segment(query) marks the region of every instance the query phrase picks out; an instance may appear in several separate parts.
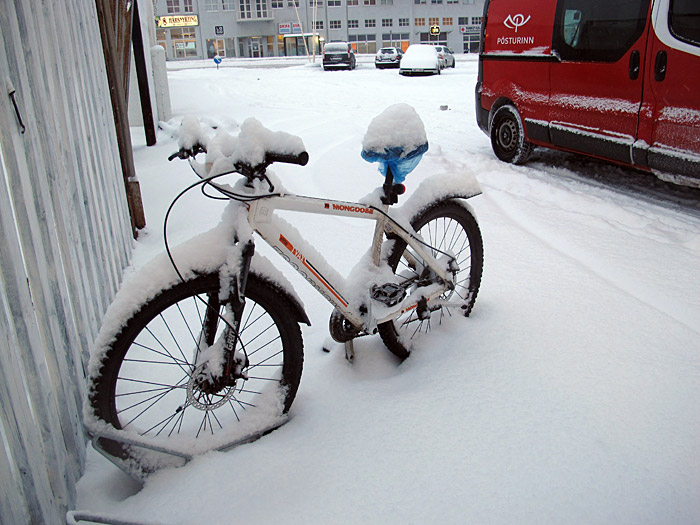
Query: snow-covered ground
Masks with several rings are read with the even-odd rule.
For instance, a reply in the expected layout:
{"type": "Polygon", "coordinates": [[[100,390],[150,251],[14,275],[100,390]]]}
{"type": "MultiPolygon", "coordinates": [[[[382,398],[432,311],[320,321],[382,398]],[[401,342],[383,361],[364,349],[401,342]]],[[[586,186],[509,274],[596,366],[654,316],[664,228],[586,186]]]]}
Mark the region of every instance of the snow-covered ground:
{"type": "MultiPolygon", "coordinates": [[[[194,113],[231,130],[251,115],[271,129],[301,136],[312,159],[307,167],[276,165],[274,170],[291,192],[355,201],[382,182],[376,168],[360,159],[361,141],[371,120],[392,103],[406,102],[415,108],[424,122],[431,149],[406,181],[408,194],[433,173],[469,170],[478,178],[484,194],[470,200],[482,228],[485,250],[483,282],[472,316],[447,328],[400,365],[376,336],[357,340],[355,364],[348,364],[340,347],[324,354],[330,306],[288,267],[280,265],[304,301],[312,326],[303,328],[306,366],[289,423],[258,441],[224,453],[209,453],[183,467],[154,474],[142,488],[91,449],[87,470],[78,487],[78,508],[132,520],[165,523],[594,523],[700,523],[700,192],[677,191],[632,171],[553,152],[539,152],[528,166],[512,167],[496,160],[473,115],[477,61],[459,55],[456,68],[434,77],[403,78],[394,70],[376,70],[366,56],[355,71],[326,72],[303,59],[261,61],[227,60],[218,71],[211,61],[171,64],[169,79],[175,120],[194,113]],[[651,195],[642,195],[646,183],[656,188],[651,195]]],[[[185,163],[165,160],[177,143],[163,130],[155,147],[145,148],[142,131],[134,129],[135,156],[149,228],[136,244],[134,267],[139,267],[162,249],[162,220],[170,200],[195,178],[185,163]]],[[[340,273],[347,273],[368,245],[371,231],[340,220],[321,223],[313,216],[298,218],[299,228],[332,257],[340,273]]],[[[177,205],[167,233],[174,244],[218,224],[221,205],[194,194],[177,205]]]]}

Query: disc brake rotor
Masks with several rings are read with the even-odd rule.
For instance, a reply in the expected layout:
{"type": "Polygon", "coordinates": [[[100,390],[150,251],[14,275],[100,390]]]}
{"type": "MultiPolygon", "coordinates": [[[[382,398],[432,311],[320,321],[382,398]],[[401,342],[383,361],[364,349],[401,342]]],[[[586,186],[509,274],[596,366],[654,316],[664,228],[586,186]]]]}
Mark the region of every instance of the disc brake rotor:
{"type": "Polygon", "coordinates": [[[235,384],[223,388],[214,394],[209,394],[202,391],[196,380],[206,364],[207,363],[203,363],[196,368],[190,376],[187,386],[187,400],[189,405],[200,410],[205,411],[214,410],[224,405],[232,398],[236,391],[235,384]]]}

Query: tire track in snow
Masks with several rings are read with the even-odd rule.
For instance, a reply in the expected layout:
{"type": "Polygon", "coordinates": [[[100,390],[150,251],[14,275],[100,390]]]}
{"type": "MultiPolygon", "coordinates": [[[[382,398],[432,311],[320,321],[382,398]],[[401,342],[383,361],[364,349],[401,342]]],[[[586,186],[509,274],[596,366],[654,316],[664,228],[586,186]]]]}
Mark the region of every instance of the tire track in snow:
{"type": "MultiPolygon", "coordinates": [[[[640,286],[641,283],[630,278],[625,273],[623,268],[605,264],[601,258],[577,246],[571,241],[564,238],[529,215],[514,213],[508,201],[514,199],[527,200],[538,206],[544,204],[527,196],[512,193],[496,184],[481,180],[485,199],[509,222],[549,249],[567,258],[616,289],[683,325],[700,336],[700,327],[698,323],[698,309],[689,309],[682,306],[671,296],[658,289],[653,289],[648,286],[640,286]]],[[[515,177],[524,177],[525,173],[515,173],[515,177]]],[[[504,167],[499,164],[499,172],[504,173],[504,167]]],[[[538,184],[547,184],[540,181],[533,181],[538,184]]],[[[518,185],[517,181],[508,187],[518,185]]]]}

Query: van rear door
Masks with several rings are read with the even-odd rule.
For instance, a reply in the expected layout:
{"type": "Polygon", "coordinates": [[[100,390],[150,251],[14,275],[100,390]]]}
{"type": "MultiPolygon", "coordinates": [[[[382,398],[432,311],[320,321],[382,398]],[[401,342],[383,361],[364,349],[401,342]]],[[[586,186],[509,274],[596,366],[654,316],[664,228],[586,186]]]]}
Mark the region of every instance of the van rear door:
{"type": "Polygon", "coordinates": [[[653,30],[650,37],[645,96],[645,107],[640,124],[640,139],[650,145],[647,162],[650,168],[663,172],[671,172],[700,178],[700,2],[696,0],[656,0],[652,14],[653,30]]]}
{"type": "Polygon", "coordinates": [[[632,163],[632,147],[636,139],[638,122],[643,92],[643,67],[645,63],[649,13],[651,0],[558,0],[552,44],[553,51],[562,61],[551,63],[550,136],[552,145],[626,163],[632,163]]]}

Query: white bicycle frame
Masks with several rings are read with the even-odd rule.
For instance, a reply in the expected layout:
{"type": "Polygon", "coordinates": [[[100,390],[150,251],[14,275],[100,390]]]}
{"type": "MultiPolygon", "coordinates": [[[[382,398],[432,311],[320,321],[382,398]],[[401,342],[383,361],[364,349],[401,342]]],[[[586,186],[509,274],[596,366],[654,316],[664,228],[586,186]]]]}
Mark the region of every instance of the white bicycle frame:
{"type": "Polygon", "coordinates": [[[390,218],[389,205],[378,207],[360,203],[283,194],[249,202],[248,220],[252,228],[342,314],[356,329],[372,334],[377,324],[391,320],[417,307],[420,300],[432,301],[453,287],[453,274],[430,254],[426,246],[415,232],[407,231],[390,218]],[[380,256],[384,233],[392,233],[404,240],[413,251],[445,284],[423,287],[420,293],[413,293],[389,310],[384,310],[381,319],[360,312],[360,304],[351,304],[339,290],[347,290],[347,280],[336,273],[319,271],[320,267],[329,268],[328,261],[294,229],[285,228],[279,217],[274,212],[281,210],[332,216],[337,216],[376,221],[372,246],[373,264],[380,266],[380,256]]]}

